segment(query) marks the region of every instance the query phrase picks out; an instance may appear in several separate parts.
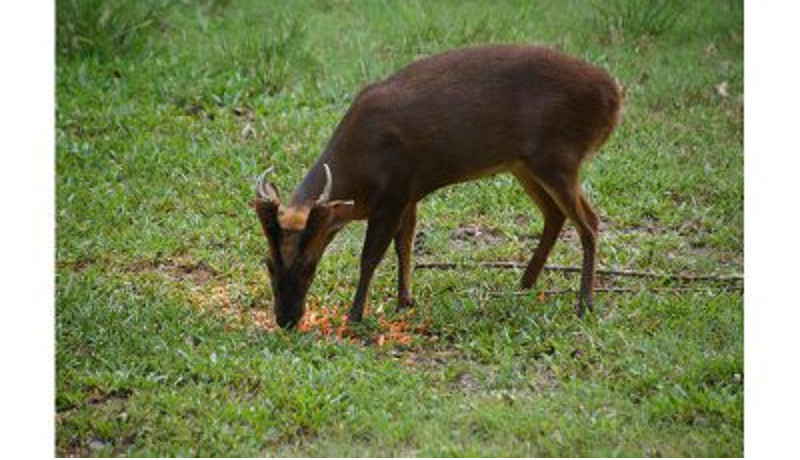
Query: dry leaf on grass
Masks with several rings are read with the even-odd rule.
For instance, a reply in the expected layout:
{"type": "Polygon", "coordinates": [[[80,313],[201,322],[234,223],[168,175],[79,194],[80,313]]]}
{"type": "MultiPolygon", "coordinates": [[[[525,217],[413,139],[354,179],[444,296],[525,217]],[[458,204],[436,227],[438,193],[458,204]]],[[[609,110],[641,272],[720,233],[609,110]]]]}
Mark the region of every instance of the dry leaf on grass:
{"type": "Polygon", "coordinates": [[[729,82],[725,81],[714,86],[716,94],[722,97],[726,98],[730,96],[728,89],[728,83],[729,82]]]}

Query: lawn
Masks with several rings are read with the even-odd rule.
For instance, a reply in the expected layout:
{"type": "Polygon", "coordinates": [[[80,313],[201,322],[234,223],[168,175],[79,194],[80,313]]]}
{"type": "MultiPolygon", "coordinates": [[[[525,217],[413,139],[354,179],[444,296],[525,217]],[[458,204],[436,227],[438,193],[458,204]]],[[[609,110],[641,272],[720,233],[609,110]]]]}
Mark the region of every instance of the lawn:
{"type": "Polygon", "coordinates": [[[744,403],[743,304],[743,6],[736,1],[365,1],[325,0],[291,2],[58,0],[56,34],[56,455],[101,456],[743,456],[744,403]],[[421,201],[415,257],[414,281],[416,308],[395,313],[395,261],[391,250],[375,275],[364,325],[343,334],[341,320],[354,294],[365,224],[353,223],[337,237],[322,260],[309,295],[308,323],[299,331],[277,331],[272,316],[271,292],[263,261],[268,248],[250,204],[256,175],[273,165],[272,181],[287,195],[321,151],[357,91],[419,57],[465,45],[496,42],[545,43],[604,67],[626,87],[625,120],[597,157],[583,168],[583,184],[600,216],[599,277],[595,312],[580,320],[573,314],[578,276],[557,268],[580,266],[580,241],[568,223],[538,284],[530,293],[517,291],[521,271],[540,235],[543,220],[513,177],[503,175],[442,190],[421,201]]]}

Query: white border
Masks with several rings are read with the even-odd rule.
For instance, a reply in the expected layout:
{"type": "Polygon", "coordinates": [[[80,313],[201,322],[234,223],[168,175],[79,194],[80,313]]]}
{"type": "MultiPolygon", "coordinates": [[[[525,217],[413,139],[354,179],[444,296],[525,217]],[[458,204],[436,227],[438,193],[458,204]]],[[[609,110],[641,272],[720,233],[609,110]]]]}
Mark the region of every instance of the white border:
{"type": "Polygon", "coordinates": [[[758,1],[745,1],[745,338],[745,453],[747,457],[762,458],[782,457],[794,450],[800,381],[797,376],[800,297],[794,290],[800,287],[799,252],[795,231],[800,223],[796,201],[800,196],[798,186],[800,179],[798,139],[799,128],[798,67],[798,6],[796,2],[758,1]]]}
{"type": "Polygon", "coordinates": [[[54,71],[55,1],[36,1],[32,2],[3,2],[0,8],[0,40],[2,67],[0,74],[0,128],[2,147],[0,151],[0,194],[2,198],[1,273],[2,286],[0,330],[0,367],[2,371],[0,401],[4,455],[10,458],[53,457],[55,452],[54,347],[54,129],[54,71]]]}
{"type": "MultiPolygon", "coordinates": [[[[4,454],[9,457],[52,457],[54,453],[54,200],[54,33],[55,1],[32,2],[3,2],[0,6],[0,27],[3,67],[0,73],[2,145],[0,153],[0,182],[2,202],[2,319],[0,325],[2,426],[4,454]]],[[[765,457],[792,451],[800,381],[796,377],[799,295],[792,291],[800,284],[796,230],[800,176],[798,142],[800,105],[796,46],[800,43],[797,8],[795,2],[745,1],[745,172],[745,232],[746,422],[745,448],[748,457],[765,457]]]]}

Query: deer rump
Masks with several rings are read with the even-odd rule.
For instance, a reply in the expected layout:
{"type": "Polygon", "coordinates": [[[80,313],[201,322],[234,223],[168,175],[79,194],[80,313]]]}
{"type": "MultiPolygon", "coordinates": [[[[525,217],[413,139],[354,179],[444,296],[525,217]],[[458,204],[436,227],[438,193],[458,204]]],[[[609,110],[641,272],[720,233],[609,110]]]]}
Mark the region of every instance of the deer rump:
{"type": "Polygon", "coordinates": [[[361,321],[373,272],[393,240],[398,258],[398,301],[400,308],[412,305],[410,274],[417,201],[440,187],[508,170],[517,178],[545,219],[542,236],[521,279],[523,288],[533,287],[567,218],[577,227],[583,253],[581,284],[576,313],[582,317],[586,308],[592,309],[598,220],[580,185],[579,171],[582,161],[605,142],[618,123],[621,101],[619,86],[604,70],[551,49],[531,46],[485,46],[457,50],[416,61],[385,80],[362,89],[346,113],[323,152],[284,205],[275,187],[262,177],[257,188],[255,207],[270,247],[269,266],[277,322],[284,327],[294,325],[302,318],[306,296],[320,258],[329,242],[347,222],[360,218],[368,221],[355,297],[348,316],[351,321],[361,321]]]}

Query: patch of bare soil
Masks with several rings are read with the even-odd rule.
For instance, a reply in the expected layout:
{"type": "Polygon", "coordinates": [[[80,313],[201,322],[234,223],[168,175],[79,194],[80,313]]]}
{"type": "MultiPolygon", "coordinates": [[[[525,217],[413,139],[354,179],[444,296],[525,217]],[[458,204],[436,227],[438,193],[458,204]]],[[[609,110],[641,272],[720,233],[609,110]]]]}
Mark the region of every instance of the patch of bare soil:
{"type": "Polygon", "coordinates": [[[505,238],[502,231],[479,224],[468,224],[457,228],[451,232],[450,239],[452,244],[457,247],[463,247],[479,245],[496,245],[502,242],[505,238]]]}
{"type": "Polygon", "coordinates": [[[186,282],[192,285],[205,285],[209,283],[218,276],[218,271],[207,263],[203,261],[196,262],[184,257],[176,257],[172,258],[138,261],[123,266],[122,271],[129,273],[155,273],[164,276],[172,281],[186,282]]]}
{"type": "Polygon", "coordinates": [[[666,231],[658,222],[652,219],[645,218],[635,225],[624,227],[611,227],[612,231],[621,234],[634,234],[657,235],[666,231]]]}
{"type": "Polygon", "coordinates": [[[155,269],[176,281],[188,282],[194,285],[207,284],[218,275],[218,271],[203,261],[194,262],[179,259],[177,260],[171,260],[157,265],[155,269]]]}
{"type": "Polygon", "coordinates": [[[193,261],[186,257],[179,256],[164,259],[144,260],[129,262],[120,262],[112,260],[95,258],[91,257],[75,260],[56,262],[56,267],[76,272],[81,272],[95,265],[101,264],[111,270],[117,270],[127,273],[155,273],[163,275],[174,281],[186,282],[196,285],[207,284],[218,276],[218,271],[204,261],[193,261]]]}
{"type": "Polygon", "coordinates": [[[418,257],[419,256],[430,255],[431,251],[428,245],[428,234],[423,230],[417,232],[414,239],[413,248],[413,254],[418,257]]]}

